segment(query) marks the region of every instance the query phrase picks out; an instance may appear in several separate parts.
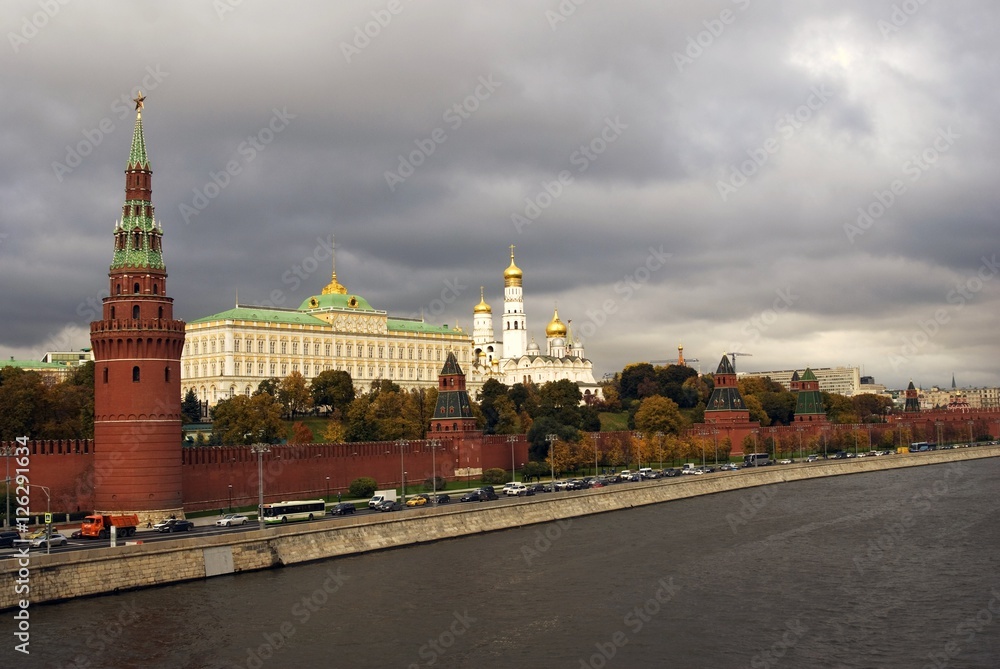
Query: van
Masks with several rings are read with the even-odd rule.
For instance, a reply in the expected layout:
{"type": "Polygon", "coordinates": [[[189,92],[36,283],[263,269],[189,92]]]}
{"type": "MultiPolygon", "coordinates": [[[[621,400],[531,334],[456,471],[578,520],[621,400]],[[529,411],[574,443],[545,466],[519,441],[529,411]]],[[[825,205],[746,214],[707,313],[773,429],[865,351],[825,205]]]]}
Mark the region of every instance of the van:
{"type": "Polygon", "coordinates": [[[621,480],[626,481],[630,480],[632,473],[630,470],[622,470],[618,475],[621,480]]]}
{"type": "Polygon", "coordinates": [[[645,479],[652,478],[653,469],[649,467],[639,468],[639,475],[645,479]]]}

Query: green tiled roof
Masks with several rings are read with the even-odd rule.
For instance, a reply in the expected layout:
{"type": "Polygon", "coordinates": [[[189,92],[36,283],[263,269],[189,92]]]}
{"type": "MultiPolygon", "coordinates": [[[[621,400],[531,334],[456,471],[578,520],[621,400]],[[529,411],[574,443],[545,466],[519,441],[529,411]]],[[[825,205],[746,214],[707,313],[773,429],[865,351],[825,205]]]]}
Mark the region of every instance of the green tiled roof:
{"type": "Polygon", "coordinates": [[[62,363],[53,363],[30,360],[5,360],[0,362],[0,367],[13,367],[31,370],[62,369],[66,369],[70,366],[62,363]]]}
{"type": "Polygon", "coordinates": [[[434,334],[462,334],[444,325],[436,325],[419,321],[405,319],[387,318],[387,329],[391,332],[412,332],[434,334]]]}
{"type": "Polygon", "coordinates": [[[738,388],[732,387],[716,387],[713,390],[707,404],[705,412],[720,411],[746,411],[747,409],[738,388]]]}
{"type": "Polygon", "coordinates": [[[304,311],[320,309],[340,309],[352,311],[376,311],[365,298],[354,294],[322,294],[308,298],[299,306],[299,310],[304,311]]]}
{"type": "Polygon", "coordinates": [[[188,324],[209,322],[223,320],[237,320],[273,323],[295,324],[329,326],[326,322],[308,314],[297,311],[277,310],[271,308],[248,306],[239,306],[220,313],[189,321],[188,324]]]}
{"type": "Polygon", "coordinates": [[[145,169],[149,169],[149,162],[147,157],[141,118],[141,114],[137,114],[133,135],[129,159],[129,168],[140,167],[145,169]]]}

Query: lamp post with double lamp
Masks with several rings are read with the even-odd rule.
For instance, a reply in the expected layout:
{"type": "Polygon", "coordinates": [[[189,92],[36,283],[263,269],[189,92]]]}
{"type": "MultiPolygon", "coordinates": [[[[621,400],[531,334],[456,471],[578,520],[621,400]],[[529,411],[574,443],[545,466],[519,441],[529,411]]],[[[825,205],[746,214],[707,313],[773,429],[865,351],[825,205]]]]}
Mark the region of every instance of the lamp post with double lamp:
{"type": "Polygon", "coordinates": [[[232,513],[232,484],[228,484],[228,513],[232,513]]]}
{"type": "Polygon", "coordinates": [[[558,439],[558,435],[550,433],[546,435],[545,439],[549,446],[549,456],[551,468],[551,490],[554,494],[555,490],[554,464],[554,444],[558,439]]]}
{"type": "Polygon", "coordinates": [[[250,450],[257,455],[258,463],[258,491],[259,495],[258,514],[258,525],[260,530],[264,530],[264,514],[263,510],[264,498],[264,489],[262,469],[262,458],[264,453],[270,453],[270,445],[263,443],[252,444],[250,450]]]}
{"type": "Polygon", "coordinates": [[[715,464],[718,465],[718,439],[719,429],[713,429],[712,431],[714,439],[715,455],[715,464]]]}
{"type": "Polygon", "coordinates": [[[4,448],[3,452],[6,462],[5,495],[6,503],[6,507],[3,525],[3,529],[8,529],[10,525],[9,523],[10,513],[10,486],[9,463],[10,457],[14,454],[12,447],[9,445],[4,448]]]}
{"type": "Polygon", "coordinates": [[[326,483],[326,494],[325,501],[328,502],[330,501],[330,478],[331,477],[327,476],[325,477],[326,483]]]}
{"type": "Polygon", "coordinates": [[[634,439],[637,443],[636,444],[637,467],[637,471],[642,470],[641,463],[641,453],[642,443],[645,435],[641,432],[634,432],[633,435],[634,439]]]}
{"type": "Polygon", "coordinates": [[[399,439],[398,442],[400,450],[401,472],[401,483],[402,503],[405,507],[406,502],[405,481],[406,471],[405,473],[404,456],[404,448],[409,442],[405,439],[399,439]]]}

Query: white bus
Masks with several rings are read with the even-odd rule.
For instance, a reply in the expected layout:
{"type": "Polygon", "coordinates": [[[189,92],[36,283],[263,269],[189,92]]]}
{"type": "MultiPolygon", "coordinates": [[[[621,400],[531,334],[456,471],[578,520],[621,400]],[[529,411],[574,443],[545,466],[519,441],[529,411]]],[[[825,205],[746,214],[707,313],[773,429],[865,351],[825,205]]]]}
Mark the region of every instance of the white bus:
{"type": "Polygon", "coordinates": [[[274,524],[302,520],[311,520],[325,515],[325,500],[320,500],[288,501],[264,504],[262,510],[262,516],[265,523],[274,524]]]}
{"type": "Polygon", "coordinates": [[[744,455],[744,468],[753,467],[766,466],[770,464],[769,453],[752,453],[744,455]]]}

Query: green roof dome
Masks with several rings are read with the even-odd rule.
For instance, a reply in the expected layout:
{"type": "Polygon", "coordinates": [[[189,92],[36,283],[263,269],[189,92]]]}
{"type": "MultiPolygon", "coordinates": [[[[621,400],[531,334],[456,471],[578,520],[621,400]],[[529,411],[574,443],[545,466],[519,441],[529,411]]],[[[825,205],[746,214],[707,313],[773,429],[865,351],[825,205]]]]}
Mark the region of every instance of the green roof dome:
{"type": "Polygon", "coordinates": [[[352,294],[340,294],[333,293],[327,294],[316,295],[306,299],[299,307],[299,310],[304,311],[320,309],[336,309],[362,311],[375,311],[368,301],[362,297],[352,294]]]}

